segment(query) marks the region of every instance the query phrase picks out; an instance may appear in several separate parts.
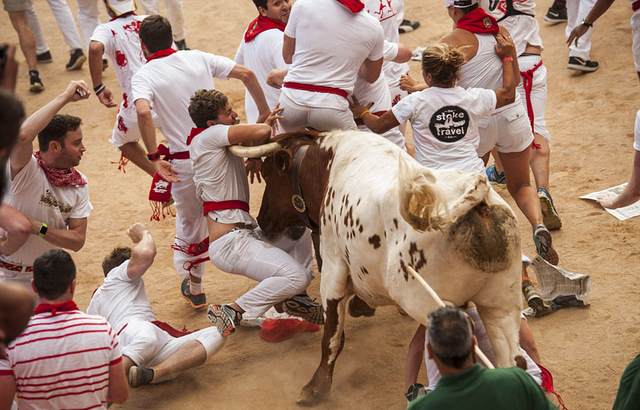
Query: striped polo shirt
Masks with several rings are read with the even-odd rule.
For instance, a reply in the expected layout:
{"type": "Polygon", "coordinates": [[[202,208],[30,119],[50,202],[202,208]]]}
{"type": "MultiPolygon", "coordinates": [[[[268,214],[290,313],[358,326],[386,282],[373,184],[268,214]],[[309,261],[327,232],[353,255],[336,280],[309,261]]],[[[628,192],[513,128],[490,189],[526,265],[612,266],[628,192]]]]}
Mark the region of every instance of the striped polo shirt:
{"type": "Polygon", "coordinates": [[[104,317],[89,315],[79,311],[73,300],[62,304],[55,305],[39,304],[27,327],[20,337],[10,343],[7,349],[7,359],[0,361],[0,376],[12,375],[15,379],[18,405],[20,409],[87,409],[106,408],[109,374],[109,366],[119,363],[122,359],[117,336],[104,317]]]}

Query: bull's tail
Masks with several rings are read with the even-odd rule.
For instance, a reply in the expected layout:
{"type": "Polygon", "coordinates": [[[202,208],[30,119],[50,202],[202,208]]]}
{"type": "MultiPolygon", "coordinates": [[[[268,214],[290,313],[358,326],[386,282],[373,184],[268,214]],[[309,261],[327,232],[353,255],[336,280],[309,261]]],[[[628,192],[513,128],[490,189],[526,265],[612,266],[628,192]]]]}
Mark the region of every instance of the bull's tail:
{"type": "Polygon", "coordinates": [[[440,215],[440,209],[444,209],[445,213],[448,214],[445,204],[441,201],[442,195],[435,183],[435,177],[429,170],[423,167],[415,166],[407,161],[401,156],[399,156],[399,170],[398,174],[399,186],[399,207],[400,213],[404,220],[415,229],[421,232],[426,230],[439,229],[447,222],[445,218],[440,215]]]}

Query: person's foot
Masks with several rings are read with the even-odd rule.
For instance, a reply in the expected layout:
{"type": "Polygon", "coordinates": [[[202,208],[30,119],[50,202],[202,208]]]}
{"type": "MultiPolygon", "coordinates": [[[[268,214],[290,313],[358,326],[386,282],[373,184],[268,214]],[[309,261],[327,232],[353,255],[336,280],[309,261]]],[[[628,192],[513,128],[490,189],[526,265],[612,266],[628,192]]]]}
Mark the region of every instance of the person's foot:
{"type": "Polygon", "coordinates": [[[108,61],[106,58],[103,58],[102,61],[102,71],[105,71],[108,67],[109,66],[108,61]]]}
{"type": "Polygon", "coordinates": [[[562,222],[556,209],[554,205],[553,200],[549,192],[544,188],[539,188],[537,191],[541,205],[541,209],[543,216],[543,222],[546,227],[550,230],[559,230],[562,226],[562,222]]]}
{"type": "Polygon", "coordinates": [[[72,71],[81,69],[83,65],[87,58],[81,49],[78,48],[71,51],[70,55],[70,59],[66,66],[66,71],[72,71]]]}
{"type": "Polygon", "coordinates": [[[30,84],[29,91],[32,93],[39,93],[43,91],[44,90],[44,86],[39,76],[39,74],[37,70],[30,70],[29,72],[30,84]]]}
{"type": "Polygon", "coordinates": [[[405,33],[407,33],[415,30],[420,27],[420,23],[417,21],[412,21],[404,19],[400,25],[399,26],[398,30],[400,34],[405,33]]]}
{"type": "Polygon", "coordinates": [[[37,54],[37,63],[40,64],[45,64],[50,63],[53,61],[52,58],[50,51],[46,51],[46,52],[39,54],[37,54]]]}
{"type": "Polygon", "coordinates": [[[206,297],[205,293],[201,292],[196,294],[192,294],[190,288],[190,280],[187,278],[182,281],[181,287],[181,291],[182,297],[188,301],[194,308],[201,308],[207,306],[206,297]]]}
{"type": "Polygon", "coordinates": [[[550,7],[547,12],[545,16],[544,20],[553,24],[557,24],[562,22],[566,22],[568,20],[567,15],[567,11],[566,7],[560,8],[556,8],[550,7]]]}
{"type": "Polygon", "coordinates": [[[506,188],[506,179],[504,171],[499,173],[498,173],[495,165],[487,167],[486,172],[487,178],[489,182],[495,184],[501,188],[506,188]]]}
{"type": "Polygon", "coordinates": [[[184,40],[175,41],[176,47],[179,49],[177,50],[181,50],[185,51],[190,50],[187,45],[186,42],[186,40],[182,39],[184,40]]]}
{"type": "Polygon", "coordinates": [[[293,316],[299,317],[308,322],[317,325],[324,325],[324,310],[321,304],[312,299],[307,294],[301,294],[290,297],[284,301],[284,308],[285,312],[293,316]]]}
{"type": "Polygon", "coordinates": [[[534,316],[537,317],[547,315],[553,312],[553,310],[544,300],[531,283],[527,281],[527,283],[523,282],[523,286],[522,290],[526,301],[528,305],[534,312],[534,316]]]}
{"type": "Polygon", "coordinates": [[[208,307],[207,316],[208,320],[214,324],[219,332],[223,336],[228,336],[235,332],[236,328],[239,326],[242,319],[242,314],[228,305],[217,305],[213,304],[208,307]]]}
{"type": "Polygon", "coordinates": [[[544,224],[537,224],[534,228],[533,238],[537,253],[544,259],[548,262],[553,265],[557,265],[559,261],[559,257],[552,245],[552,239],[551,235],[547,229],[544,224]]]}
{"type": "Polygon", "coordinates": [[[129,371],[128,380],[130,387],[135,388],[151,383],[154,377],[154,370],[150,368],[139,367],[137,366],[132,366],[129,371]]]}
{"type": "Polygon", "coordinates": [[[579,57],[569,57],[569,61],[567,67],[569,69],[588,73],[589,72],[594,72],[599,69],[599,65],[598,61],[586,60],[579,57]]]}

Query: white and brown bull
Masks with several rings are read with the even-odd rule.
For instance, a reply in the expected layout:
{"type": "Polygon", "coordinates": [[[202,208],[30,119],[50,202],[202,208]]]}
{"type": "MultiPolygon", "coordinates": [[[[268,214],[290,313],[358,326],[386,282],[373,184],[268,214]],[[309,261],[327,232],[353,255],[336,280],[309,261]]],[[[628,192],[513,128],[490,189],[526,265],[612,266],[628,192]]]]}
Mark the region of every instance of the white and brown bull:
{"type": "Polygon", "coordinates": [[[345,308],[350,295],[356,294],[372,307],[393,304],[400,307],[419,323],[426,324],[428,314],[437,308],[436,303],[409,273],[407,267],[412,266],[444,300],[459,307],[470,300],[476,304],[492,343],[498,367],[512,366],[518,351],[519,312],[521,308],[520,281],[521,258],[519,234],[516,219],[511,209],[489,185],[484,175],[472,175],[453,170],[432,171],[422,166],[392,143],[374,134],[355,131],[339,131],[322,134],[302,131],[278,136],[267,151],[253,152],[244,148],[235,151],[236,155],[252,156],[269,155],[262,168],[266,187],[258,219],[261,228],[268,233],[281,232],[288,227],[301,225],[303,221],[313,228],[319,228],[323,263],[320,292],[326,313],[321,362],[312,379],[303,389],[298,404],[313,404],[327,396],[331,387],[334,364],[343,347],[345,308]]]}

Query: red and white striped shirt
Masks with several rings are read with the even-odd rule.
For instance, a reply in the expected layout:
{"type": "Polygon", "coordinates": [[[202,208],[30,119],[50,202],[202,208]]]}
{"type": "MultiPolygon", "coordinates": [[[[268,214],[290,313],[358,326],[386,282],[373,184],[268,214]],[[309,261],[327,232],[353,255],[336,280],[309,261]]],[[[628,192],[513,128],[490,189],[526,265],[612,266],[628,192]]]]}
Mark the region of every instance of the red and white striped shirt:
{"type": "Polygon", "coordinates": [[[0,360],[0,376],[11,375],[15,378],[18,403],[19,409],[85,409],[106,408],[109,376],[109,366],[119,363],[122,359],[117,336],[104,317],[88,315],[78,310],[76,304],[70,301],[59,305],[39,305],[22,335],[7,346],[7,360],[0,360]]]}

